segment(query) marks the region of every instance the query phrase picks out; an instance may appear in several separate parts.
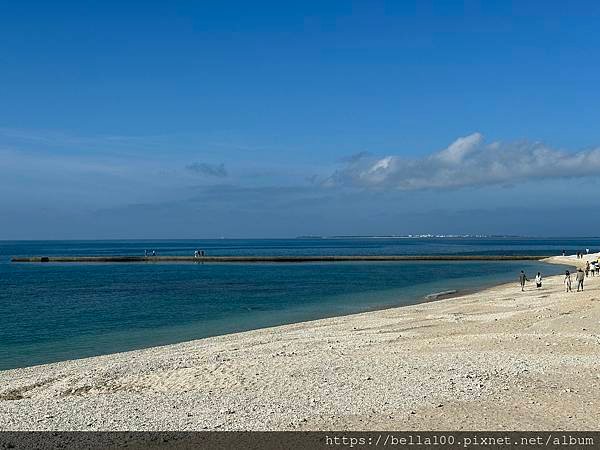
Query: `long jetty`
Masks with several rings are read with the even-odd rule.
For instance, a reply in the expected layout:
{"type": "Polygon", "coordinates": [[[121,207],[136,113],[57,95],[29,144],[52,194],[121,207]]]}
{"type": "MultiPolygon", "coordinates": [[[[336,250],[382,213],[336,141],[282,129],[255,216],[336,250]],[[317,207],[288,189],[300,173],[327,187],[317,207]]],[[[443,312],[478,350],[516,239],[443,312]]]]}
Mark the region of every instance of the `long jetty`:
{"type": "Polygon", "coordinates": [[[10,261],[18,263],[160,263],[164,262],[187,263],[292,263],[315,262],[388,261],[512,261],[541,260],[549,256],[531,255],[363,255],[353,255],[345,256],[341,255],[321,256],[206,256],[202,257],[184,256],[117,256],[47,256],[13,257],[10,261]]]}

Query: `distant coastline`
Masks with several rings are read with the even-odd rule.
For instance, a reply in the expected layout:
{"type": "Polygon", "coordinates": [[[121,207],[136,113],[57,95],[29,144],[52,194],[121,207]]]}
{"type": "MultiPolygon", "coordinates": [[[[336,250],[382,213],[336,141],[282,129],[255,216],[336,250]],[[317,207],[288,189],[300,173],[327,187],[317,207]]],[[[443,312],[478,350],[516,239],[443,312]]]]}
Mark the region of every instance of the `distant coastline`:
{"type": "Polygon", "coordinates": [[[408,234],[406,235],[334,235],[330,236],[310,235],[304,235],[298,236],[294,239],[415,239],[438,238],[446,238],[450,239],[463,238],[521,238],[525,239],[528,236],[513,235],[463,234],[408,234]]]}

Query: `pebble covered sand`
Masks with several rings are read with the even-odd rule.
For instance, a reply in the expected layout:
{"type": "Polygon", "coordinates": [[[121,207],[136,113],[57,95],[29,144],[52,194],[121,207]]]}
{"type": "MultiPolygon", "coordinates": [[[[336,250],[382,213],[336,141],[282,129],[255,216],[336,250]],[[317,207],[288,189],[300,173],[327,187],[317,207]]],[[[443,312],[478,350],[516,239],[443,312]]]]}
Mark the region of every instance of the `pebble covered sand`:
{"type": "MultiPolygon", "coordinates": [[[[0,430],[217,430],[438,429],[473,430],[482,429],[597,429],[600,422],[600,276],[587,278],[584,292],[565,293],[562,276],[548,277],[540,290],[531,281],[523,293],[516,282],[473,294],[417,305],[307,322],[193,341],[180,344],[0,372],[0,430]]],[[[575,264],[580,261],[567,257],[556,257],[550,262],[575,264]]]]}

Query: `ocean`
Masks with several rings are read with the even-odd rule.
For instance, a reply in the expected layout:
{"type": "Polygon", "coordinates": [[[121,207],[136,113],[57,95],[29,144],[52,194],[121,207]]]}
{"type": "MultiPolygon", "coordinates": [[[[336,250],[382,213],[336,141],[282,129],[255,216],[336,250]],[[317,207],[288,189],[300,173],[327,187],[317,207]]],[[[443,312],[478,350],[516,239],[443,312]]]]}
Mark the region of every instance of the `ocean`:
{"type": "Polygon", "coordinates": [[[156,251],[158,255],[193,255],[195,249],[204,250],[207,255],[313,255],[494,254],[557,255],[564,249],[570,253],[586,248],[596,251],[600,246],[600,239],[460,238],[392,239],[388,238],[301,239],[212,240],[26,241],[0,241],[0,370],[111,353],[272,326],[423,302],[428,294],[453,289],[464,292],[514,280],[516,291],[518,271],[523,270],[532,277],[540,270],[545,276],[560,273],[564,268],[532,261],[481,262],[477,261],[445,262],[362,262],[262,264],[125,263],[113,264],[22,264],[9,262],[11,256],[96,255],[143,255],[145,250],[156,251]]]}

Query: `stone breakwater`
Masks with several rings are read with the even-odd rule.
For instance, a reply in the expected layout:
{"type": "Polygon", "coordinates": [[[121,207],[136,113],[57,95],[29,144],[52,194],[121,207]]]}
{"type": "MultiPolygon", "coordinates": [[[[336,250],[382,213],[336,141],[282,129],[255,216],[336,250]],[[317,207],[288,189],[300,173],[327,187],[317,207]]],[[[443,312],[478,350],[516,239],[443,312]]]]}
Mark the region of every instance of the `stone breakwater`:
{"type": "Polygon", "coordinates": [[[537,255],[368,255],[362,256],[358,255],[346,256],[342,255],[320,256],[206,256],[202,257],[184,256],[140,256],[116,255],[114,256],[45,256],[13,257],[11,261],[17,263],[148,263],[171,262],[208,263],[255,263],[332,262],[373,261],[515,261],[538,260],[548,257],[537,255]]]}

